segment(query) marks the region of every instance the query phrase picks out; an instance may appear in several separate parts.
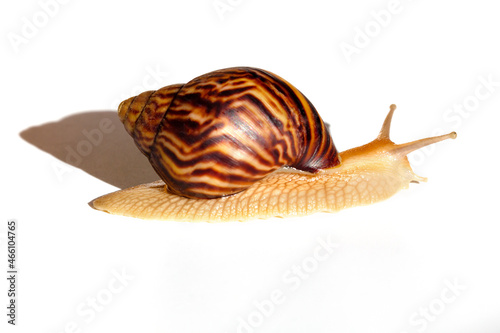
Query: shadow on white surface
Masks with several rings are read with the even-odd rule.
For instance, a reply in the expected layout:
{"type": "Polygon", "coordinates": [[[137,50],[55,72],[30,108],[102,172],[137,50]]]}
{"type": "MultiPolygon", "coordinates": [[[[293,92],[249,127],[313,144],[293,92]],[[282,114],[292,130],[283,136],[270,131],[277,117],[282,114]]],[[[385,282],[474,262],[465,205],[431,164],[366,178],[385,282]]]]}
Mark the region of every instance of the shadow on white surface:
{"type": "Polygon", "coordinates": [[[57,121],[31,127],[21,132],[20,136],[26,141],[40,149],[52,155],[63,162],[78,168],[103,181],[122,189],[139,184],[151,182],[159,179],[147,160],[136,147],[131,137],[126,132],[115,111],[91,111],[74,114],[57,121]]]}

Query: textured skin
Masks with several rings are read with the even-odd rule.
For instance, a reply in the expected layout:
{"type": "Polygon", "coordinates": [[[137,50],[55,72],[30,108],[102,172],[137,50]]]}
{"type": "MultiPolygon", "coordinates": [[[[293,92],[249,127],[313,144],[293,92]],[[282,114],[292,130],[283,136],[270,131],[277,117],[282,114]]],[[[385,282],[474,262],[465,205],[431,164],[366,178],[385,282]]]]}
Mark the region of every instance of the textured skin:
{"type": "Polygon", "coordinates": [[[170,191],[188,197],[215,198],[240,192],[283,166],[290,166],[297,169],[314,173],[322,169],[334,167],[339,164],[338,154],[329,132],[312,104],[293,86],[275,74],[255,68],[239,67],[215,71],[196,78],[185,84],[165,87],[155,92],[148,91],[125,101],[119,106],[119,115],[126,129],[134,138],[137,145],[150,161],[156,171],[169,187],[170,191]]]}
{"type": "Polygon", "coordinates": [[[313,174],[293,169],[281,169],[256,182],[245,191],[232,195],[215,199],[187,198],[172,193],[162,181],[141,185],[109,194],[96,199],[90,204],[96,209],[110,213],[146,219],[188,221],[205,221],[209,222],[240,221],[259,218],[297,216],[301,216],[319,212],[334,212],[346,208],[374,203],[388,198],[400,190],[408,187],[410,182],[426,181],[427,180],[414,174],[406,156],[410,152],[447,139],[455,139],[457,135],[454,131],[444,135],[422,139],[402,144],[396,144],[390,140],[390,126],[396,106],[391,104],[390,110],[376,139],[368,144],[339,153],[340,166],[323,170],[313,174]]]}
{"type": "Polygon", "coordinates": [[[189,199],[165,191],[164,183],[160,181],[134,187],[109,194],[95,200],[92,204],[94,208],[114,214],[136,217],[144,219],[217,222],[230,221],[241,221],[258,218],[300,216],[318,212],[332,212],[351,207],[370,204],[386,199],[402,189],[407,188],[410,182],[426,180],[413,173],[405,155],[392,152],[397,145],[388,140],[376,140],[364,146],[352,149],[340,154],[342,162],[341,166],[312,175],[291,170],[279,170],[251,186],[245,191],[226,197],[214,199],[189,199]]]}

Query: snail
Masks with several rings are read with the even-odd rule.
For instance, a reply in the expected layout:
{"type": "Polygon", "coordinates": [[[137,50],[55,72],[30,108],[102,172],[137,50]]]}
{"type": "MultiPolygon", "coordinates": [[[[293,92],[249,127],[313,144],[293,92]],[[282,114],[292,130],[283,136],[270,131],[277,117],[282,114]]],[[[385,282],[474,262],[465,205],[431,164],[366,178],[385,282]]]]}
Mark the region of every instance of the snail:
{"type": "Polygon", "coordinates": [[[327,127],[310,101],[291,84],[271,72],[249,67],[237,67],[214,71],[198,77],[185,84],[170,85],[155,91],[148,91],[123,101],[118,108],[118,114],[126,129],[162,180],[125,189],[95,199],[91,204],[96,209],[110,213],[146,219],[213,222],[275,217],[301,216],[319,212],[333,212],[350,207],[374,203],[388,198],[411,183],[427,180],[413,173],[406,154],[423,147],[450,138],[456,138],[455,132],[402,144],[391,142],[389,135],[391,122],[396,106],[392,104],[377,138],[368,144],[339,153],[336,149],[327,127]]]}

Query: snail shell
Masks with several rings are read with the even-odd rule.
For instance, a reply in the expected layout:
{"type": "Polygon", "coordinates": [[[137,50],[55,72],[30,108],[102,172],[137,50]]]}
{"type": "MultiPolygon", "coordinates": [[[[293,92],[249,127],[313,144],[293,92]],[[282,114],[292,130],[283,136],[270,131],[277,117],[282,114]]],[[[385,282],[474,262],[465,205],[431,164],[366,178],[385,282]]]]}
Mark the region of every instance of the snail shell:
{"type": "Polygon", "coordinates": [[[215,198],[233,194],[242,191],[281,167],[287,166],[311,173],[316,173],[320,170],[337,166],[340,162],[338,153],[328,130],[314,107],[304,95],[288,82],[276,75],[258,68],[238,67],[214,71],[198,77],[185,84],[170,85],[155,91],[148,91],[123,101],[118,108],[119,117],[141,151],[148,157],[151,164],[172,193],[190,198],[215,198]]]}

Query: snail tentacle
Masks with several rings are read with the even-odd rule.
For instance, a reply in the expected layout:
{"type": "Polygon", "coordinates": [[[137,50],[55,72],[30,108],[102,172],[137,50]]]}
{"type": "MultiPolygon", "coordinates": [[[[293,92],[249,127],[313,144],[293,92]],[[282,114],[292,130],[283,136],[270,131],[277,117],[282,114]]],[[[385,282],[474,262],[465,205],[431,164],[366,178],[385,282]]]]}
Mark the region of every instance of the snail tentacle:
{"type": "Polygon", "coordinates": [[[395,109],[396,111],[396,106],[397,105],[394,104],[390,105],[390,110],[385,119],[379,134],[377,138],[381,140],[390,140],[390,131],[392,119],[395,109]]]}

